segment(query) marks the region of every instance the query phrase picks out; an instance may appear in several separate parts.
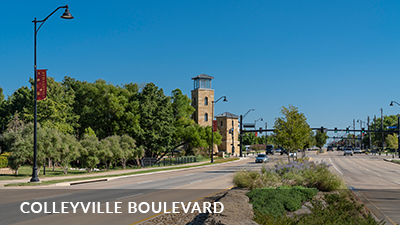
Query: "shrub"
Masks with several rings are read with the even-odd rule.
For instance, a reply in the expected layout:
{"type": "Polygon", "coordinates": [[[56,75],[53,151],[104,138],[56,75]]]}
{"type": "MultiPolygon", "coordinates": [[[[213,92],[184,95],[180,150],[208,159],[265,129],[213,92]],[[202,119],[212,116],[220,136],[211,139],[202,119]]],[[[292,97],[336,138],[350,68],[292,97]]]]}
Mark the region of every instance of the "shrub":
{"type": "Polygon", "coordinates": [[[319,191],[314,188],[306,188],[298,186],[294,187],[281,186],[277,188],[268,188],[254,189],[246,194],[250,199],[250,203],[253,204],[253,208],[255,212],[264,215],[271,215],[275,217],[284,215],[285,211],[294,211],[301,208],[301,202],[311,199],[319,191]]]}
{"type": "Polygon", "coordinates": [[[379,222],[375,221],[371,214],[364,211],[363,206],[355,201],[354,198],[349,191],[344,191],[338,194],[326,194],[322,200],[311,200],[312,207],[309,209],[313,212],[310,214],[305,214],[292,218],[284,216],[277,217],[270,214],[265,214],[261,211],[254,210],[255,214],[254,220],[258,223],[264,225],[271,224],[275,225],[308,224],[356,224],[375,225],[386,224],[383,220],[379,222]],[[322,203],[323,200],[325,204],[322,203]]]}
{"type": "Polygon", "coordinates": [[[4,168],[8,167],[8,157],[9,155],[10,157],[11,153],[6,152],[0,155],[0,168],[4,168]]]}

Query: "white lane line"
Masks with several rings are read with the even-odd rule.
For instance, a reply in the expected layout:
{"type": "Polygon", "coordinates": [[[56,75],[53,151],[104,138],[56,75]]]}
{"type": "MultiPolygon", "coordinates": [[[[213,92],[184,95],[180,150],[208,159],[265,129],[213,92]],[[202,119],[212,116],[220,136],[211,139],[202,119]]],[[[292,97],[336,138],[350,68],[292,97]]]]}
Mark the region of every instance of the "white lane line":
{"type": "Polygon", "coordinates": [[[201,182],[203,180],[196,180],[198,181],[194,181],[189,184],[191,184],[201,182]]]}
{"type": "Polygon", "coordinates": [[[382,177],[380,174],[377,174],[377,176],[382,177]]]}
{"type": "Polygon", "coordinates": [[[394,181],[395,183],[400,184],[400,182],[394,181]]]}
{"type": "Polygon", "coordinates": [[[46,197],[34,199],[35,200],[39,200],[53,198],[62,197],[70,195],[73,195],[71,194],[62,194],[64,195],[59,195],[46,197]]]}
{"type": "Polygon", "coordinates": [[[143,195],[143,193],[138,193],[140,194],[136,194],[122,197],[116,199],[116,200],[120,200],[133,197],[143,195]]]}
{"type": "Polygon", "coordinates": [[[369,169],[366,169],[366,171],[369,171],[369,169]]]}
{"type": "Polygon", "coordinates": [[[343,175],[341,171],[338,170],[338,169],[333,163],[330,157],[329,159],[331,163],[338,172],[342,175],[343,175]]]}
{"type": "Polygon", "coordinates": [[[151,181],[147,181],[136,183],[137,184],[143,184],[152,182],[154,180],[149,180],[151,181]]]}

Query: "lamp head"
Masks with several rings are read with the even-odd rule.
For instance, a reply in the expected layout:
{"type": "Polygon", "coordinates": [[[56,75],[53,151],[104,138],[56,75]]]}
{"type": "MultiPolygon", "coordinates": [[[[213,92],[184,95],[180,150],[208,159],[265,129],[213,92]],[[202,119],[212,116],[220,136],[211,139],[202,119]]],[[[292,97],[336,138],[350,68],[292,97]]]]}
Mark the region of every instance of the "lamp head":
{"type": "Polygon", "coordinates": [[[74,18],[69,11],[68,6],[67,4],[66,7],[65,11],[61,17],[61,18],[66,19],[73,19],[74,18]]]}
{"type": "Polygon", "coordinates": [[[225,102],[229,101],[225,98],[227,97],[225,95],[223,101],[225,102]]]}
{"type": "Polygon", "coordinates": [[[393,101],[391,101],[390,106],[393,106],[393,101]]]}

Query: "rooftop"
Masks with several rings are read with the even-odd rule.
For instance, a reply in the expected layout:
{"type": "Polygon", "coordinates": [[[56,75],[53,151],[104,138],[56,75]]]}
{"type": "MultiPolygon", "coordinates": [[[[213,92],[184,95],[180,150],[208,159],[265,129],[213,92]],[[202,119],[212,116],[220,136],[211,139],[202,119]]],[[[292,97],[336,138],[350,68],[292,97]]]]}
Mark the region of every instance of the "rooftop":
{"type": "Polygon", "coordinates": [[[215,118],[219,118],[224,117],[237,119],[240,117],[236,115],[228,112],[225,112],[221,114],[215,116],[215,118]]]}
{"type": "Polygon", "coordinates": [[[214,79],[214,77],[204,74],[199,74],[201,75],[197,75],[197,76],[192,78],[193,80],[200,79],[211,79],[209,80],[214,79]]]}

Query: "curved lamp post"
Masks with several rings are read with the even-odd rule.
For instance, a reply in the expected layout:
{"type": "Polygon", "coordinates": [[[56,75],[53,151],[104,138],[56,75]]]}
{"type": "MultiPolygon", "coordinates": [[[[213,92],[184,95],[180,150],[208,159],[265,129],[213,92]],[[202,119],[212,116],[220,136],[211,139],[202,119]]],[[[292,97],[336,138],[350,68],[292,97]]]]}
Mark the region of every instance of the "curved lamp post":
{"type": "MultiPolygon", "coordinates": [[[[212,124],[211,128],[212,132],[210,133],[212,133],[211,144],[211,163],[213,163],[214,162],[213,157],[213,135],[214,131],[213,130],[214,122],[214,118],[212,118],[212,124]]],[[[223,101],[226,102],[227,102],[226,96],[223,96],[221,97],[217,100],[216,101],[212,101],[212,117],[214,117],[214,104],[215,104],[220,100],[223,98],[224,98],[223,101]]]]}
{"type": "Polygon", "coordinates": [[[256,109],[250,109],[243,115],[244,116],[240,115],[240,145],[239,143],[240,147],[240,155],[238,156],[243,157],[242,150],[242,135],[243,131],[242,133],[243,129],[243,120],[247,114],[251,111],[253,111],[256,109]]]}
{"type": "Polygon", "coordinates": [[[37,34],[40,29],[46,20],[51,16],[57,11],[62,8],[65,8],[65,11],[61,17],[61,18],[66,19],[71,19],[75,18],[70,14],[68,7],[68,5],[64,5],[66,6],[61,6],[56,9],[44,19],[42,20],[37,20],[35,16],[34,22],[33,20],[34,26],[34,163],[32,175],[30,182],[39,182],[39,179],[37,173],[37,119],[37,53],[36,55],[37,49],[37,34]],[[39,27],[37,27],[38,22],[39,23],[40,23],[39,27]]]}
{"type": "MultiPolygon", "coordinates": [[[[397,151],[399,154],[399,159],[400,157],[400,117],[398,117],[398,128],[397,126],[398,130],[398,147],[397,151]]],[[[393,103],[395,103],[400,106],[400,105],[399,103],[395,101],[391,101],[390,106],[393,106],[393,103]]]]}

